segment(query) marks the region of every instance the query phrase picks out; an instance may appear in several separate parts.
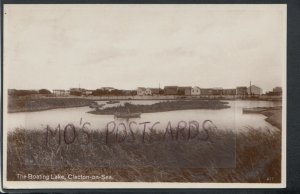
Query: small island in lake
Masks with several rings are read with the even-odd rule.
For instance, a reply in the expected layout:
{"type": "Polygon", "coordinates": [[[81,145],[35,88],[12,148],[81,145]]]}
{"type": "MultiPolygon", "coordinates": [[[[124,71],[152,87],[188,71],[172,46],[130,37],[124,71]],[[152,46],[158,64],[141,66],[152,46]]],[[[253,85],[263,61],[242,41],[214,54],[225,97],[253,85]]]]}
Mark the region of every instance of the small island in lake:
{"type": "Polygon", "coordinates": [[[224,102],[216,100],[173,100],[175,101],[170,101],[160,102],[149,105],[136,105],[128,103],[126,103],[123,105],[113,107],[109,107],[102,109],[96,109],[92,111],[90,111],[87,113],[102,115],[109,115],[113,114],[117,112],[125,112],[138,113],[136,112],[145,113],[162,112],[178,110],[200,109],[221,109],[228,108],[231,106],[227,106],[228,102],[224,102]]]}

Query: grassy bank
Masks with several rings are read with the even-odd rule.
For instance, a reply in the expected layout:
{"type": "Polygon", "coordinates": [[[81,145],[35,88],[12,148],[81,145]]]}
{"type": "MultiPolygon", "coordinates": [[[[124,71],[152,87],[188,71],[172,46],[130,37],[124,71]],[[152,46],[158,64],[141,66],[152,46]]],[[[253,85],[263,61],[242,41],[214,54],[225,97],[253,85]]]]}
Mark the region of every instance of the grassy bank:
{"type": "Polygon", "coordinates": [[[210,132],[209,140],[205,141],[198,139],[193,139],[188,141],[184,140],[184,134],[177,139],[172,139],[170,135],[163,140],[161,132],[154,132],[145,142],[141,141],[143,135],[138,133],[122,142],[117,143],[114,135],[109,136],[109,143],[106,143],[106,137],[105,132],[93,131],[85,136],[82,134],[78,133],[78,138],[73,143],[69,144],[64,143],[58,144],[59,138],[53,137],[47,140],[45,131],[23,130],[19,130],[9,133],[8,137],[7,160],[7,178],[12,181],[21,180],[17,178],[17,174],[54,174],[99,175],[103,174],[113,177],[113,181],[125,181],[170,182],[214,182],[261,183],[276,183],[280,182],[281,173],[281,136],[280,132],[266,133],[256,129],[252,129],[247,132],[235,134],[229,131],[223,131],[219,130],[210,132]]]}
{"type": "Polygon", "coordinates": [[[276,107],[259,107],[247,108],[246,113],[251,113],[249,114],[257,113],[265,115],[267,118],[264,120],[266,121],[272,125],[280,129],[282,129],[282,106],[278,106],[276,107]]]}
{"type": "Polygon", "coordinates": [[[160,102],[149,105],[136,105],[128,103],[125,104],[121,106],[115,107],[109,107],[102,109],[97,109],[89,112],[89,113],[96,114],[113,114],[116,112],[127,112],[128,110],[131,112],[151,113],[154,112],[163,112],[176,110],[180,110],[201,109],[220,109],[229,108],[228,104],[227,102],[223,102],[216,100],[175,100],[177,101],[172,101],[160,102]]]}
{"type": "Polygon", "coordinates": [[[264,120],[266,121],[280,129],[282,129],[282,107],[278,107],[276,108],[270,108],[261,112],[261,114],[265,115],[267,118],[264,120]]]}
{"type": "Polygon", "coordinates": [[[35,111],[48,110],[58,108],[63,108],[78,107],[87,106],[91,104],[92,100],[80,98],[25,98],[13,97],[9,97],[8,100],[8,111],[9,113],[20,112],[30,112],[35,111]]]}

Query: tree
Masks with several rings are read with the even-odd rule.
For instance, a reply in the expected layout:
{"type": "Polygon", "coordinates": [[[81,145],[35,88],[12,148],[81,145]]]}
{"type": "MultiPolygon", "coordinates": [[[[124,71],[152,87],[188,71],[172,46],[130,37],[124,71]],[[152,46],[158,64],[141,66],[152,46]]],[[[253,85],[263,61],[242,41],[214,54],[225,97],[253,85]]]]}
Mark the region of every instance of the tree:
{"type": "Polygon", "coordinates": [[[29,95],[38,94],[38,92],[34,90],[14,90],[11,94],[11,96],[25,96],[29,95]]]}
{"type": "Polygon", "coordinates": [[[41,89],[37,92],[40,94],[51,94],[51,92],[49,90],[45,89],[41,89]]]}

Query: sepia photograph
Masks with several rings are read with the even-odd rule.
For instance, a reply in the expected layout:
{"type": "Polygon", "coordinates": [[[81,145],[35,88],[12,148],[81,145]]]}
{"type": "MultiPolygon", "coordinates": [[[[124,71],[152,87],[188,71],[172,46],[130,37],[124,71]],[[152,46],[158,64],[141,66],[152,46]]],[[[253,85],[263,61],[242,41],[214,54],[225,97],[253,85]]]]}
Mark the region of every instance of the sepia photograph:
{"type": "Polygon", "coordinates": [[[285,4],[180,4],[3,4],[3,13],[3,187],[8,189],[37,188],[251,188],[284,188],[286,183],[286,70],[287,8],[285,4]]]}

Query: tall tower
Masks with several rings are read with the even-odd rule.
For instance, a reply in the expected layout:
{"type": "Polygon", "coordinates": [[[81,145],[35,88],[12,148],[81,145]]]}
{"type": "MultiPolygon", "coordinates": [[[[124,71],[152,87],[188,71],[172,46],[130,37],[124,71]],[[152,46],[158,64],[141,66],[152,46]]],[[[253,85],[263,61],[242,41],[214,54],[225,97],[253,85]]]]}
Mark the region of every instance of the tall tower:
{"type": "Polygon", "coordinates": [[[160,86],[160,81],[159,84],[158,94],[160,94],[161,91],[160,86]]]}
{"type": "Polygon", "coordinates": [[[252,95],[251,86],[251,79],[250,82],[250,88],[249,86],[250,95],[252,95]]]}

